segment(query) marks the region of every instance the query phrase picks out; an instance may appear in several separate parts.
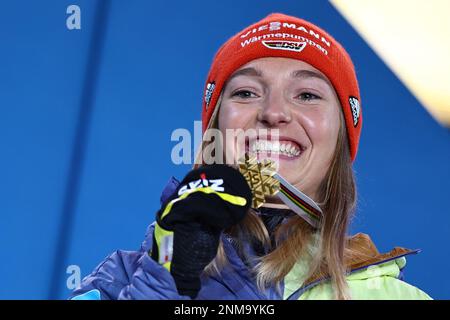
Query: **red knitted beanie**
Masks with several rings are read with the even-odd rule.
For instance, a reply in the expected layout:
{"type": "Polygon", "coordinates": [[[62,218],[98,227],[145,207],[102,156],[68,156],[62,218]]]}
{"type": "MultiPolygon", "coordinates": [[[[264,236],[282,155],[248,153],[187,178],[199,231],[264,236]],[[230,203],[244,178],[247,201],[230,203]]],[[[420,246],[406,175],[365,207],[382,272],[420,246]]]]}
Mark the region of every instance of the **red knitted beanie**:
{"type": "Polygon", "coordinates": [[[276,13],[268,16],[262,20],[246,28],[232,37],[225,43],[221,47],[216,54],[207,78],[202,110],[202,127],[204,132],[208,126],[222,90],[228,78],[238,69],[245,64],[256,59],[266,57],[283,57],[301,60],[311,65],[326,75],[332,84],[339,98],[346,124],[348,141],[350,148],[351,160],[355,159],[358,147],[362,123],[359,88],[353,64],[347,52],[338,42],[322,29],[313,24],[301,19],[283,14],[276,13]]]}

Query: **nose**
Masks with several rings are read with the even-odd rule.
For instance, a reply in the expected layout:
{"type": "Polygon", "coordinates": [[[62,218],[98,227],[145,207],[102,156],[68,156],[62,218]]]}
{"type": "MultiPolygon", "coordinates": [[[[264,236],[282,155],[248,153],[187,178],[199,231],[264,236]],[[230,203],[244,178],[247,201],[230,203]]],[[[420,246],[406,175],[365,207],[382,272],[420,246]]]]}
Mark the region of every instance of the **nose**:
{"type": "Polygon", "coordinates": [[[281,92],[272,92],[268,94],[261,107],[258,114],[258,121],[270,128],[284,125],[288,123],[292,120],[291,113],[289,108],[289,104],[285,101],[281,92]]]}

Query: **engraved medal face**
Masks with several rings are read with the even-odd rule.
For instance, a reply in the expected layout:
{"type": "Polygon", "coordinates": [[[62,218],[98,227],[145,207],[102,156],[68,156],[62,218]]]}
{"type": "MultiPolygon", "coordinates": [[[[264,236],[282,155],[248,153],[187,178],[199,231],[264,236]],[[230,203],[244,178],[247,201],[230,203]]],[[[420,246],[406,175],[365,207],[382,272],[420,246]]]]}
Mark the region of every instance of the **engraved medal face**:
{"type": "Polygon", "coordinates": [[[272,196],[278,193],[280,189],[280,182],[272,177],[276,172],[275,162],[266,158],[261,162],[257,162],[257,157],[246,154],[244,158],[239,160],[239,171],[243,174],[253,193],[252,204],[252,208],[260,208],[265,202],[267,196],[272,196]]]}

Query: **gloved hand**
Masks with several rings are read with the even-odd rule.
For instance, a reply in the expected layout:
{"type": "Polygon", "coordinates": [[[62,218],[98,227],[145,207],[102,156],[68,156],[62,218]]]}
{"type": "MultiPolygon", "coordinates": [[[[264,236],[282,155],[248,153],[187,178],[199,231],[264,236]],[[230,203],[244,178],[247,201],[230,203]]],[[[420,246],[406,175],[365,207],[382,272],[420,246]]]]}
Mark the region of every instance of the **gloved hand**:
{"type": "Polygon", "coordinates": [[[157,213],[152,250],[150,254],[153,259],[163,265],[173,276],[179,293],[195,299],[200,289],[200,276],[203,270],[216,256],[222,231],[236,224],[244,218],[251,204],[252,193],[245,179],[239,171],[226,165],[219,165],[215,164],[198,168],[188,173],[174,193],[161,208],[157,213]]]}

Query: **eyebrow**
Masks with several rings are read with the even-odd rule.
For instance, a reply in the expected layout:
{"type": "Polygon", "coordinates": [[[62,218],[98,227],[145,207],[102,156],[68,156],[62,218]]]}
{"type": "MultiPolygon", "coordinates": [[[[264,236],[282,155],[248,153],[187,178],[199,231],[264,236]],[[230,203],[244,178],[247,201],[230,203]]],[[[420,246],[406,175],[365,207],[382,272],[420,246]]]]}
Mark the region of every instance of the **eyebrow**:
{"type": "Polygon", "coordinates": [[[240,69],[232,74],[229,79],[228,81],[238,76],[244,75],[249,76],[258,77],[262,77],[262,72],[252,67],[248,67],[246,68],[240,69]]]}
{"type": "Polygon", "coordinates": [[[297,70],[293,72],[292,72],[291,76],[295,78],[304,78],[302,79],[311,78],[317,78],[322,80],[328,84],[331,85],[330,81],[323,75],[314,71],[310,70],[297,70]]]}
{"type": "MultiPolygon", "coordinates": [[[[296,70],[291,73],[291,77],[296,78],[300,78],[304,79],[311,78],[317,78],[322,80],[328,84],[331,85],[330,81],[323,75],[314,71],[308,70],[296,70]]],[[[262,71],[254,68],[252,67],[248,67],[239,70],[233,73],[230,77],[228,81],[238,76],[243,76],[241,75],[256,77],[262,77],[263,75],[262,71]]]]}

